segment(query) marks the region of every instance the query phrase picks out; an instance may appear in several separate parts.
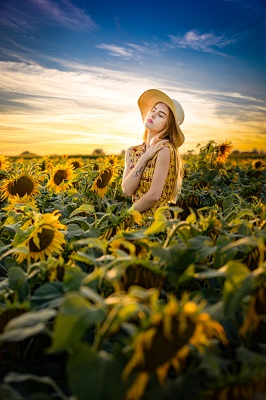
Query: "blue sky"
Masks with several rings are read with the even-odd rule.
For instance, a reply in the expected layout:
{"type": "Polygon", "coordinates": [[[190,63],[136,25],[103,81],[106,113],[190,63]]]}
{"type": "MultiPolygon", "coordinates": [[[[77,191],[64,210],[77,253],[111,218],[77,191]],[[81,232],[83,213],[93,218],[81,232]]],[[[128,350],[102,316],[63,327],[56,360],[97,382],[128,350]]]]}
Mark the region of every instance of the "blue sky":
{"type": "Polygon", "coordinates": [[[139,95],[149,88],[161,89],[181,103],[185,112],[185,120],[181,127],[186,137],[185,143],[180,149],[181,153],[195,149],[198,143],[203,144],[212,139],[219,143],[231,140],[235,150],[246,151],[266,151],[266,53],[265,49],[266,33],[266,0],[166,0],[162,2],[138,1],[132,2],[109,0],[103,2],[79,0],[0,0],[0,154],[17,155],[24,151],[31,151],[40,155],[59,154],[89,154],[96,148],[102,148],[107,153],[118,154],[129,146],[141,142],[143,129],[137,102],[139,95]]]}

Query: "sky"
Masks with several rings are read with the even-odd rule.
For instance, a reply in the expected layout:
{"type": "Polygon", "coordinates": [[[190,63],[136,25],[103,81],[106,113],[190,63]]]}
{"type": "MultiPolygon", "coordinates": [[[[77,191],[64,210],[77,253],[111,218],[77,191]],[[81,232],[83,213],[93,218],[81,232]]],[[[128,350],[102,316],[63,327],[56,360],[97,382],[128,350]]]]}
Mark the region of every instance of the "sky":
{"type": "Polygon", "coordinates": [[[138,98],[146,89],[157,88],[180,102],[185,112],[185,119],[181,127],[186,140],[179,150],[181,154],[195,150],[212,140],[219,144],[229,140],[236,150],[266,152],[266,0],[192,0],[136,1],[114,0],[0,0],[0,154],[8,156],[18,155],[26,151],[42,155],[89,155],[96,149],[101,149],[107,154],[121,154],[127,147],[142,143],[143,125],[137,103],[138,98]]]}

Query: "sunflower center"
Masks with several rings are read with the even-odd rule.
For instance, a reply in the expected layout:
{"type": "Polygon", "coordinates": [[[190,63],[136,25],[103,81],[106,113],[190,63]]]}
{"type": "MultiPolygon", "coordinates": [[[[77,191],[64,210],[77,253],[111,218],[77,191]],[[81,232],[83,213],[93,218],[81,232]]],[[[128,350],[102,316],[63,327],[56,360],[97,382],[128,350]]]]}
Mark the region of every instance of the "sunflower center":
{"type": "Polygon", "coordinates": [[[65,169],[61,169],[57,171],[56,172],[54,176],[54,183],[59,186],[66,178],[67,180],[67,171],[65,169]]]}
{"type": "Polygon", "coordinates": [[[112,177],[112,171],[109,169],[105,169],[101,174],[97,181],[97,186],[102,189],[103,188],[105,188],[109,183],[112,177]]]}
{"type": "Polygon", "coordinates": [[[80,164],[78,161],[74,161],[70,164],[72,164],[74,169],[80,168],[81,165],[80,164]]]}
{"type": "Polygon", "coordinates": [[[225,154],[226,150],[226,147],[222,145],[221,144],[219,151],[220,149],[220,152],[222,155],[225,154]]]}
{"type": "Polygon", "coordinates": [[[34,181],[30,178],[26,176],[22,176],[20,177],[14,181],[9,183],[7,187],[9,193],[14,196],[17,195],[22,198],[25,194],[30,195],[34,190],[34,181]]]}
{"type": "Polygon", "coordinates": [[[36,246],[33,240],[33,238],[30,239],[29,246],[31,252],[39,252],[44,250],[48,248],[48,247],[52,242],[54,238],[55,234],[55,233],[53,230],[45,228],[42,228],[42,232],[40,232],[37,234],[39,241],[39,248],[36,246]]]}

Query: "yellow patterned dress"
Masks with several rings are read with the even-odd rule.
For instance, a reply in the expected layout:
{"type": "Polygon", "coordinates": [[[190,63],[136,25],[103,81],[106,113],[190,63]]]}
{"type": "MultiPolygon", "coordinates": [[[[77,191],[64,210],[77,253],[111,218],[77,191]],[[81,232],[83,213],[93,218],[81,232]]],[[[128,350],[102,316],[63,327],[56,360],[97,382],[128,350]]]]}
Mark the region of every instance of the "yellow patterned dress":
{"type": "MultiPolygon", "coordinates": [[[[155,212],[159,207],[168,205],[174,190],[175,182],[175,153],[173,147],[167,143],[166,146],[168,146],[170,150],[170,164],[167,177],[165,183],[160,200],[156,202],[154,206],[148,210],[142,213],[142,217],[153,217],[155,212]]],[[[133,204],[143,196],[150,189],[155,167],[157,159],[158,153],[156,153],[154,157],[149,160],[142,174],[139,186],[135,192],[132,197],[133,204]]],[[[131,148],[129,155],[130,161],[130,169],[133,169],[137,163],[139,159],[144,153],[146,149],[146,144],[145,143],[131,148]]],[[[170,211],[168,210],[164,213],[168,219],[171,217],[170,211]]]]}

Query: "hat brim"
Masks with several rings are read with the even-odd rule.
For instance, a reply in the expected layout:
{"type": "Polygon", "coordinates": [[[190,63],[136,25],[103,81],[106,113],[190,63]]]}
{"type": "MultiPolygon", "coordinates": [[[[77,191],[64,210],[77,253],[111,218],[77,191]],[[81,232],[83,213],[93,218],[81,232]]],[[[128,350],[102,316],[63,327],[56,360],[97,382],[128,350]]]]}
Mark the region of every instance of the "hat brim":
{"type": "Polygon", "coordinates": [[[184,111],[180,103],[172,99],[167,95],[163,92],[157,89],[149,89],[140,96],[138,100],[138,105],[142,116],[142,120],[144,121],[148,113],[156,103],[164,103],[169,107],[173,114],[175,119],[178,136],[178,145],[181,146],[185,141],[184,135],[179,126],[183,123],[184,119],[184,111]]]}

